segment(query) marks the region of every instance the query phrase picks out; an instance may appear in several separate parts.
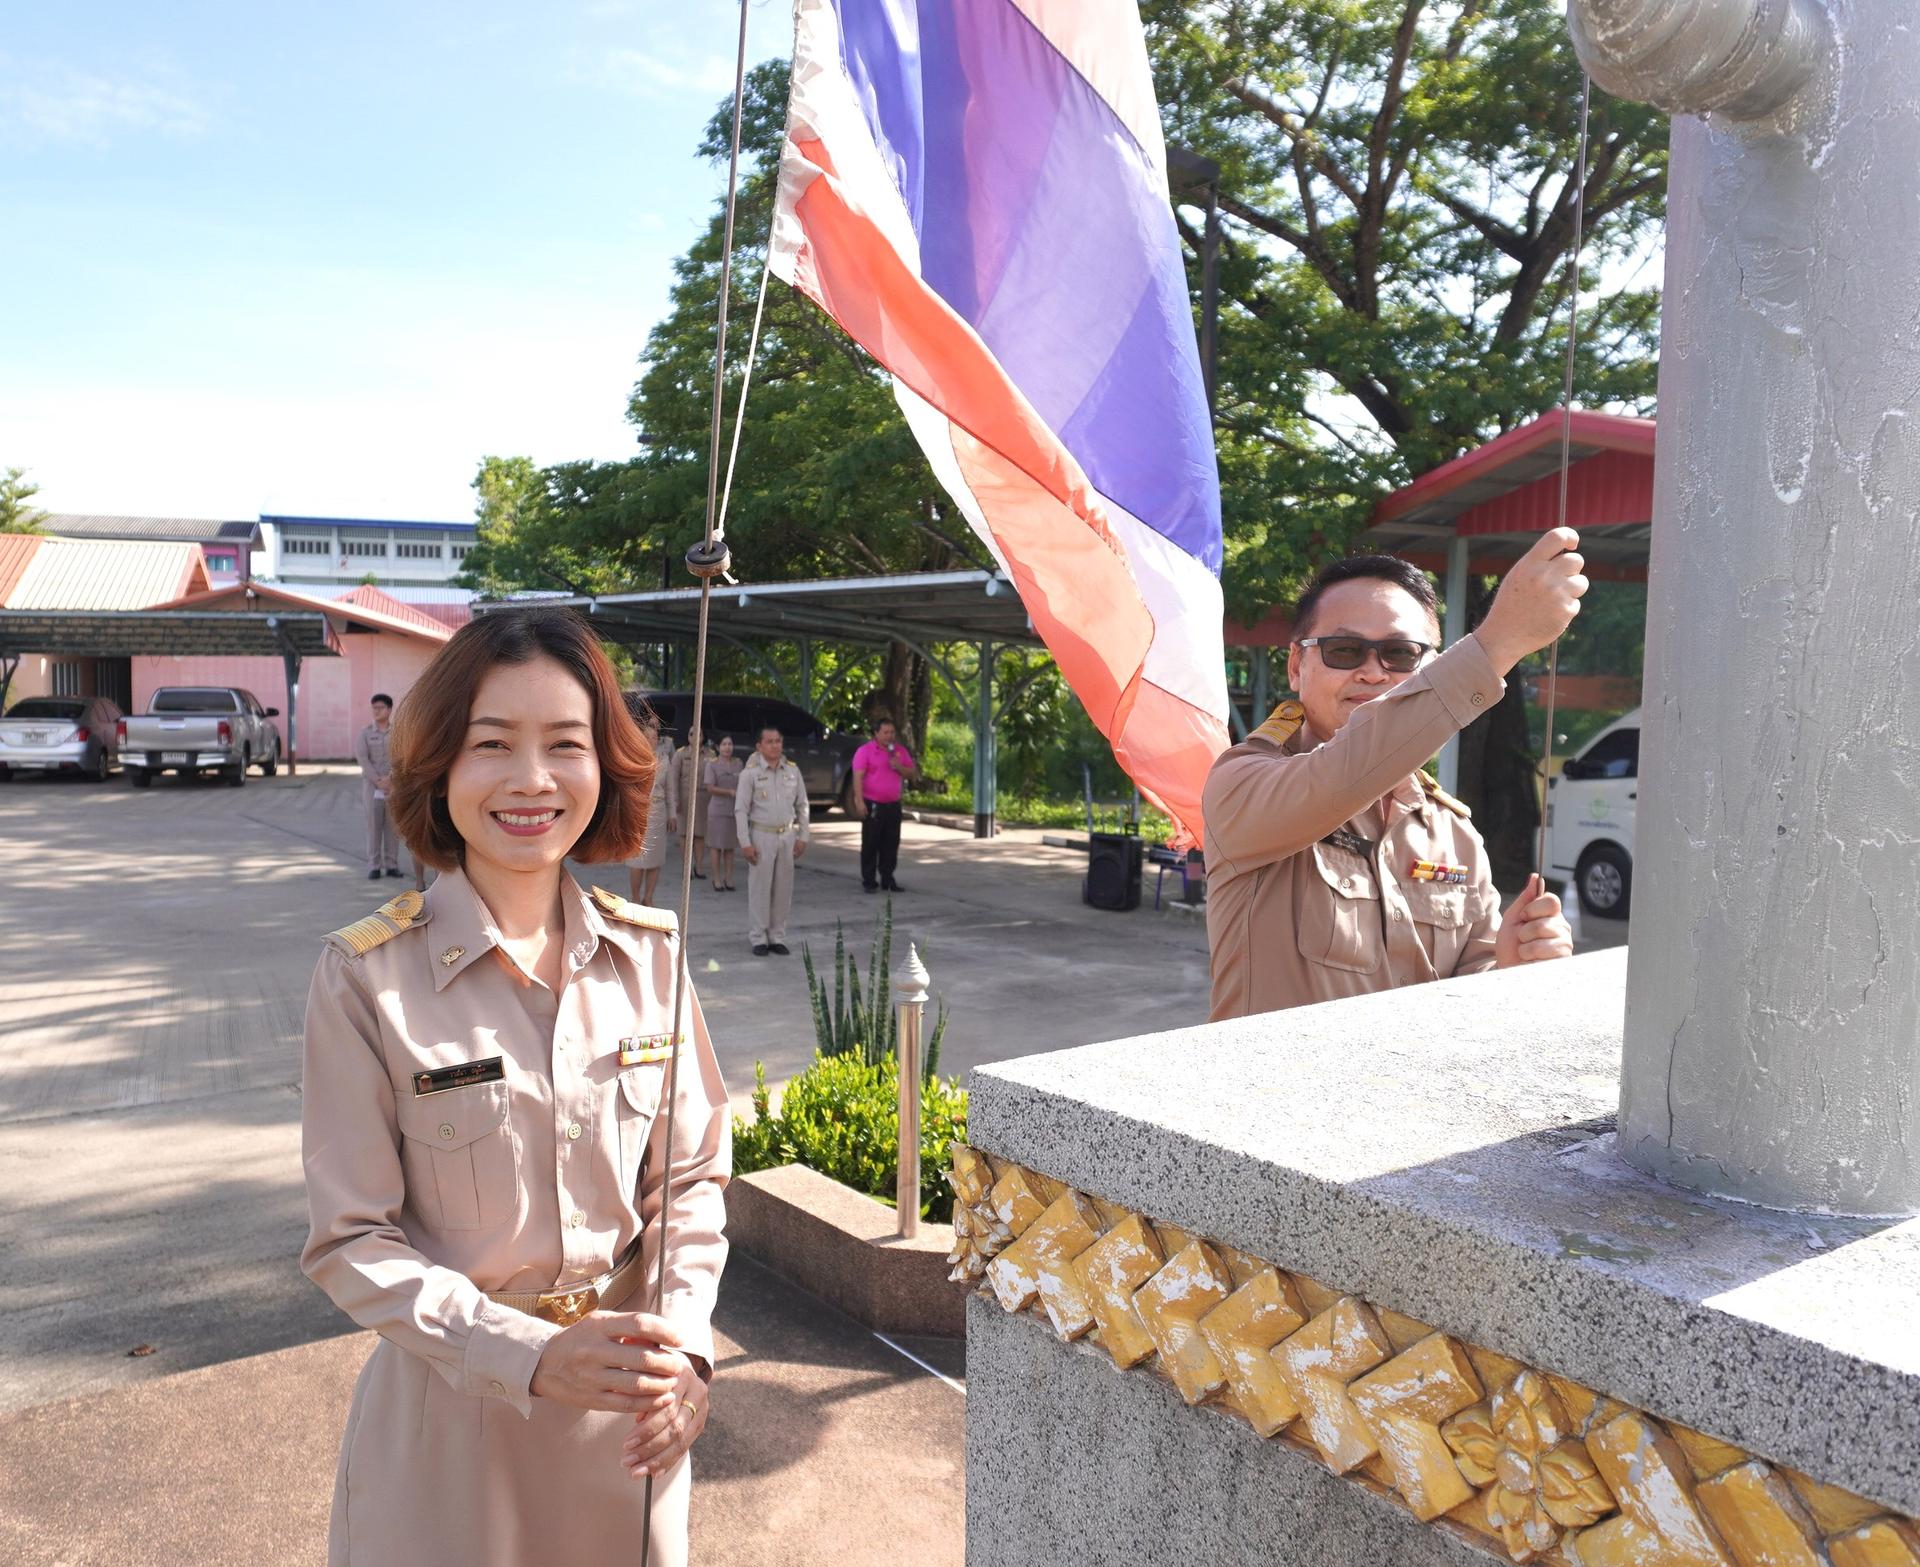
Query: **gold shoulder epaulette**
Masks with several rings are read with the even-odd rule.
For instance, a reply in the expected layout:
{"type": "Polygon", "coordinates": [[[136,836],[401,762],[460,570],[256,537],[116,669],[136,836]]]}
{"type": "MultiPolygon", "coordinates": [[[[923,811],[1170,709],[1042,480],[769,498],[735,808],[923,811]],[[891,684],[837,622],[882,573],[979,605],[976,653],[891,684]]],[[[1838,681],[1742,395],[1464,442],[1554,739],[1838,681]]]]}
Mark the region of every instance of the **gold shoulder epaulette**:
{"type": "Polygon", "coordinates": [[[672,911],[634,903],[602,887],[594,886],[591,890],[594,900],[607,915],[634,925],[663,932],[669,935],[676,934],[678,929],[677,917],[672,911]]]}
{"type": "Polygon", "coordinates": [[[1464,819],[1471,819],[1472,813],[1470,807],[1441,788],[1431,776],[1422,770],[1418,775],[1422,786],[1427,795],[1436,803],[1464,819]]]}
{"type": "Polygon", "coordinates": [[[1256,738],[1281,746],[1298,731],[1305,719],[1305,709],[1299,701],[1290,699],[1279,704],[1249,738],[1256,738]]]}
{"type": "Polygon", "coordinates": [[[424,920],[424,898],[418,890],[408,890],[385,903],[376,912],[331,933],[325,939],[349,957],[362,955],[424,920]]]}

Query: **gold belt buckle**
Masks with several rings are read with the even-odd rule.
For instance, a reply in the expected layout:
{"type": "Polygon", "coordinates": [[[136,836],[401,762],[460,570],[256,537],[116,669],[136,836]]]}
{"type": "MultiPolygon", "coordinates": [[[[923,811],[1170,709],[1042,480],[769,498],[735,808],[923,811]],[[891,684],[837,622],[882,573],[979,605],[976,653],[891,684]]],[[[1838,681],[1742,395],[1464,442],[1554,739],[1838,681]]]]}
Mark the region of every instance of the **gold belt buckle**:
{"type": "Polygon", "coordinates": [[[599,1288],[591,1283],[574,1290],[545,1292],[537,1300],[534,1315],[566,1328],[597,1309],[600,1299],[599,1288]]]}

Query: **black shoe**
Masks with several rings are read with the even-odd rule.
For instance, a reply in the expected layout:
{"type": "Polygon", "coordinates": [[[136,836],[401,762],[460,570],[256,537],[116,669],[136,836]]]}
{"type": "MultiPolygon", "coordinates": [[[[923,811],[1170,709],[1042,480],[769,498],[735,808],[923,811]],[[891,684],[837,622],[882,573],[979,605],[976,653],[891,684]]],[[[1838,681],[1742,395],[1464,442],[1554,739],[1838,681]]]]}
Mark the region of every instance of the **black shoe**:
{"type": "Polygon", "coordinates": [[[384,872],[385,876],[391,878],[401,878],[403,874],[401,870],[397,868],[387,868],[384,872]]]}
{"type": "Polygon", "coordinates": [[[883,883],[883,889],[888,892],[893,893],[903,893],[907,890],[897,882],[889,880],[883,883]]]}
{"type": "Polygon", "coordinates": [[[704,873],[696,869],[692,873],[694,879],[706,879],[704,873]]]}
{"type": "Polygon", "coordinates": [[[775,955],[779,955],[783,956],[790,955],[790,950],[784,943],[772,943],[769,950],[775,955]]]}
{"type": "Polygon", "coordinates": [[[768,956],[770,949],[765,943],[759,945],[754,945],[751,949],[753,955],[757,957],[768,956]]]}
{"type": "Polygon", "coordinates": [[[376,868],[368,873],[368,879],[373,880],[377,880],[381,879],[383,873],[376,868]]]}
{"type": "Polygon", "coordinates": [[[867,894],[875,894],[880,890],[878,885],[873,883],[863,883],[863,892],[867,894]]]}

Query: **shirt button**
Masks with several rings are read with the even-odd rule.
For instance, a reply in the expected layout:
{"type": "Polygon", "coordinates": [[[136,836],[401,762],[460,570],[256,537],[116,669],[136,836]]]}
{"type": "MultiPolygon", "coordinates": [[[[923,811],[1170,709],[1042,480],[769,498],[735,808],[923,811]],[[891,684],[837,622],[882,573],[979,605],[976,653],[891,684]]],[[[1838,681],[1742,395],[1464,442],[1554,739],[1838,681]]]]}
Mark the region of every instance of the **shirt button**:
{"type": "Polygon", "coordinates": [[[569,1141],[578,1140],[582,1134],[583,1129],[579,1123],[573,1123],[568,1125],[565,1133],[569,1141]]]}
{"type": "Polygon", "coordinates": [[[1471,699],[1471,704],[1477,707],[1483,705],[1485,700],[1483,694],[1477,692],[1472,694],[1471,699]]]}
{"type": "Polygon", "coordinates": [[[580,1210],[576,1210],[571,1214],[569,1222],[571,1226],[576,1229],[584,1226],[586,1222],[586,1214],[580,1210]]]}
{"type": "Polygon", "coordinates": [[[505,1395],[506,1391],[505,1385],[501,1382],[496,1380],[490,1383],[490,1391],[496,1395],[505,1395]]]}
{"type": "Polygon", "coordinates": [[[1395,922],[1401,922],[1404,918],[1402,910],[1395,909],[1393,912],[1393,918],[1395,922]]]}
{"type": "Polygon", "coordinates": [[[438,1135],[445,1140],[451,1140],[455,1135],[455,1127],[449,1123],[442,1123],[438,1128],[438,1135]]]}

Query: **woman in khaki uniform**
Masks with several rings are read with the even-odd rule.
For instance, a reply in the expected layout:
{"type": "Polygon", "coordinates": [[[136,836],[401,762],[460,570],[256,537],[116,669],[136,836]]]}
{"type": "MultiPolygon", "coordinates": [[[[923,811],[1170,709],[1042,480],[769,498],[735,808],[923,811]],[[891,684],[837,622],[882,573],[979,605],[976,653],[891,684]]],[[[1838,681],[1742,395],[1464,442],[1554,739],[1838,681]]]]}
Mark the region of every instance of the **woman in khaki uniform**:
{"type": "Polygon", "coordinates": [[[382,1335],[355,1388],[337,1473],[328,1559],[357,1567],[637,1560],[646,1474],[654,1476],[653,1563],[685,1564],[691,1445],[705,1426],[713,1353],[709,1319],[725,1252],[722,1190],[731,1164],[727,1096],[699,1009],[689,993],[669,1148],[666,1093],[676,950],[673,916],[574,883],[563,860],[623,861],[645,833],[653,754],[622,706],[613,672],[585,626],[565,610],[486,616],[458,632],[406,698],[394,726],[392,795],[397,829],[418,858],[443,871],[426,895],[410,891],[329,938],[310,991],[305,1048],[303,1143],[312,1223],[302,1267],[354,1321],[382,1335]],[[665,1295],[651,1313],[652,1287],[670,1174],[665,1295]]]}

